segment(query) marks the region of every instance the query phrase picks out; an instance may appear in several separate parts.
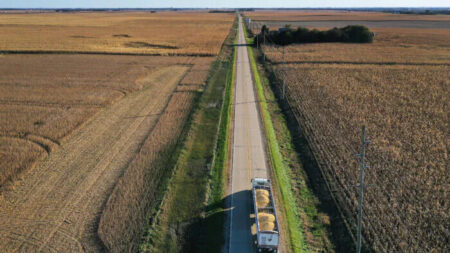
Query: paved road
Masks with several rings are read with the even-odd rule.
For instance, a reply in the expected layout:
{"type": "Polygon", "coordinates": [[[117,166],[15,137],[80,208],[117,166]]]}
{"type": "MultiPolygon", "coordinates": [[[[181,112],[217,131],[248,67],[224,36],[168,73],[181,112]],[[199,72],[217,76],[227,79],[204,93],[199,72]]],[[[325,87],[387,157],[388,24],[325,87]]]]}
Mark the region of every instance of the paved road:
{"type": "Polygon", "coordinates": [[[228,248],[229,252],[236,253],[254,252],[254,248],[251,231],[251,227],[254,219],[250,217],[252,200],[250,192],[251,186],[251,178],[256,177],[262,177],[267,178],[268,174],[263,137],[263,130],[260,122],[255,95],[247,49],[243,31],[243,27],[240,19],[239,25],[238,44],[243,46],[238,46],[236,70],[235,107],[232,152],[232,162],[230,188],[230,208],[229,227],[230,231],[228,248]]]}

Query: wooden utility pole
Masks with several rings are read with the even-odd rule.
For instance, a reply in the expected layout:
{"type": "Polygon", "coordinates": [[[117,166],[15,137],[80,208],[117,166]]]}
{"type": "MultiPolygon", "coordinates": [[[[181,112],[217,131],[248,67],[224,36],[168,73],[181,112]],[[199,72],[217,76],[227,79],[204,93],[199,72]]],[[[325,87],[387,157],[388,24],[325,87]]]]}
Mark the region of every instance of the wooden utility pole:
{"type": "Polygon", "coordinates": [[[283,60],[282,67],[282,73],[283,71],[282,80],[282,99],[285,99],[285,88],[286,90],[285,85],[285,48],[283,45],[282,56],[282,62],[283,60]]]}
{"type": "MultiPolygon", "coordinates": [[[[262,31],[263,38],[263,47],[265,45],[265,30],[262,31]]],[[[265,62],[265,58],[266,58],[264,50],[264,48],[262,47],[263,58],[263,62],[265,62]]]]}
{"type": "Polygon", "coordinates": [[[257,46],[257,50],[259,47],[259,38],[258,34],[256,34],[256,38],[257,44],[256,42],[257,46]]]}
{"type": "Polygon", "coordinates": [[[369,168],[369,166],[365,165],[365,151],[366,145],[371,144],[369,143],[371,142],[366,140],[366,129],[364,125],[362,127],[362,136],[361,153],[356,155],[360,157],[360,183],[358,187],[359,189],[359,202],[358,200],[359,208],[358,222],[357,235],[357,247],[356,252],[359,253],[361,252],[362,242],[362,234],[361,236],[362,230],[363,208],[364,190],[365,186],[364,183],[365,169],[369,168]]]}

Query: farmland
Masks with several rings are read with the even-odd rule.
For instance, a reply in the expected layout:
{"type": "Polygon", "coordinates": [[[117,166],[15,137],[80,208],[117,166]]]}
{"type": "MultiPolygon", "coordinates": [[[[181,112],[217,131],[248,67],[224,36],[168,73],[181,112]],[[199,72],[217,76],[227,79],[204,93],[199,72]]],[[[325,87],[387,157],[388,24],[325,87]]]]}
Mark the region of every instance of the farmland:
{"type": "Polygon", "coordinates": [[[6,55],[0,59],[0,92],[1,124],[0,128],[3,163],[0,179],[0,185],[4,185],[7,181],[16,177],[18,173],[33,166],[40,156],[50,152],[55,148],[78,127],[97,112],[125,96],[141,89],[153,81],[149,78],[149,74],[160,68],[176,65],[191,69],[185,76],[191,79],[187,81],[181,76],[181,83],[193,84],[197,79],[197,85],[202,85],[206,77],[203,73],[204,69],[208,67],[213,58],[177,57],[158,57],[79,55],[6,55]],[[18,144],[26,142],[27,148],[18,144]],[[45,61],[45,65],[39,64],[45,61]]]}
{"type": "MultiPolygon", "coordinates": [[[[428,29],[409,29],[387,28],[372,29],[377,34],[372,44],[362,44],[324,43],[293,45],[285,47],[286,53],[285,62],[306,63],[331,63],[380,64],[414,64],[418,65],[443,64],[448,64],[450,61],[450,51],[448,45],[448,41],[450,41],[450,30],[428,29]]],[[[270,61],[279,63],[283,60],[279,48],[269,46],[265,46],[265,51],[270,61]]]]}
{"type": "MultiPolygon", "coordinates": [[[[430,17],[423,15],[416,15],[418,19],[412,19],[415,15],[397,15],[373,13],[367,13],[367,17],[357,13],[313,13],[303,16],[291,13],[286,17],[302,17],[305,21],[293,21],[283,16],[287,21],[253,20],[252,29],[254,33],[259,32],[262,24],[266,24],[270,29],[276,29],[287,24],[293,27],[302,26],[315,28],[320,30],[359,24],[367,25],[376,35],[372,44],[318,43],[295,45],[285,47],[286,53],[285,62],[307,63],[322,62],[332,63],[336,62],[378,64],[393,64],[397,63],[410,64],[448,64],[450,60],[450,52],[448,44],[450,40],[450,21],[447,16],[434,15],[430,17]],[[408,23],[408,28],[399,27],[398,23],[408,23]],[[423,23],[429,24],[427,28],[421,28],[423,23]],[[368,20],[373,23],[363,23],[368,20]]],[[[269,60],[276,62],[281,62],[282,58],[278,48],[268,46],[264,48],[269,60]]],[[[249,13],[248,17],[259,18],[259,15],[249,13]]]]}
{"type": "Polygon", "coordinates": [[[375,12],[349,11],[323,10],[325,11],[316,10],[306,11],[293,11],[263,11],[247,12],[244,14],[254,20],[267,21],[296,21],[294,22],[303,21],[356,21],[364,20],[371,21],[381,21],[385,20],[398,21],[450,21],[450,17],[447,15],[411,15],[395,14],[375,12]]]}
{"type": "Polygon", "coordinates": [[[197,12],[136,13],[132,12],[104,13],[75,13],[1,14],[0,61],[0,251],[9,252],[14,250],[56,252],[77,251],[135,251],[152,210],[156,207],[164,190],[164,182],[170,177],[177,147],[184,139],[186,124],[208,78],[211,63],[215,60],[234,18],[233,14],[212,14],[197,12]],[[203,27],[207,29],[208,35],[202,38],[203,27]]]}
{"type": "Polygon", "coordinates": [[[70,13],[0,14],[0,51],[11,52],[35,51],[63,52],[112,53],[121,54],[132,53],[137,54],[178,55],[182,54],[189,55],[207,55],[214,56],[219,52],[221,43],[229,32],[230,25],[234,18],[234,14],[227,14],[199,12],[160,12],[154,13],[144,12],[140,13],[136,12],[130,13],[125,12],[111,13],[77,13],[70,13]]]}
{"type": "MultiPolygon", "coordinates": [[[[287,88],[287,101],[292,108],[296,123],[302,130],[326,181],[350,225],[354,230],[358,191],[353,186],[359,181],[359,165],[353,154],[359,153],[361,125],[366,125],[372,142],[366,155],[371,167],[366,170],[366,184],[374,185],[366,189],[365,198],[363,232],[366,240],[376,252],[448,252],[448,246],[445,242],[448,228],[445,223],[449,219],[447,202],[448,196],[448,123],[450,74],[450,30],[438,26],[426,29],[417,27],[400,29],[385,22],[386,27],[371,28],[376,34],[373,44],[329,43],[305,44],[287,46],[285,72],[287,88]]],[[[413,24],[417,21],[427,21],[448,22],[448,16],[398,15],[376,13],[304,12],[292,12],[276,15],[266,12],[247,13],[253,20],[261,18],[260,26],[269,20],[285,21],[301,25],[302,21],[324,21],[319,29],[332,26],[334,20],[365,20],[380,21],[389,19],[392,24],[397,20],[408,20],[413,24]]],[[[282,74],[282,49],[266,44],[262,49],[267,55],[266,68],[276,74],[275,87],[279,87],[282,74]]]]}

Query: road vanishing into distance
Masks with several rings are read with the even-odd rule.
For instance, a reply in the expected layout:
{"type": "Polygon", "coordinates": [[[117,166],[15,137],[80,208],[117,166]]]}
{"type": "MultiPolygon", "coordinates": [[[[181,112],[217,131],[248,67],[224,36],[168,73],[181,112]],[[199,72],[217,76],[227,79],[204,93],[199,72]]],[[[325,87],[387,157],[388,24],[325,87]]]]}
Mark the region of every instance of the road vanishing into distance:
{"type": "Polygon", "coordinates": [[[268,178],[269,174],[264,145],[263,133],[257,101],[255,94],[245,37],[244,37],[242,21],[240,16],[239,21],[238,44],[237,49],[235,87],[233,131],[232,144],[231,172],[229,204],[230,209],[228,223],[229,231],[228,252],[235,253],[255,252],[253,240],[252,231],[251,227],[255,227],[253,217],[250,216],[252,212],[251,181],[252,177],[257,177],[268,178]]]}

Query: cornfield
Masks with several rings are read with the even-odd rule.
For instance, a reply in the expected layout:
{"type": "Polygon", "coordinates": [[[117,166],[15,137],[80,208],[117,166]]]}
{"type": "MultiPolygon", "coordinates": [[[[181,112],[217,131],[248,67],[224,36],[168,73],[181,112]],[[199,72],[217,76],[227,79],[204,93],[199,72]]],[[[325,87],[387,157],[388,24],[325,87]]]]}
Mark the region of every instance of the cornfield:
{"type": "Polygon", "coordinates": [[[448,46],[450,39],[450,31],[440,27],[449,18],[442,15],[398,15],[382,13],[324,12],[287,12],[260,12],[248,13],[255,23],[253,32],[257,32],[266,21],[269,27],[276,28],[285,21],[301,25],[302,21],[315,21],[319,24],[333,27],[333,20],[346,21],[379,21],[387,26],[372,29],[376,34],[373,44],[331,43],[310,43],[286,46],[284,58],[280,48],[267,44],[261,47],[266,56],[266,67],[275,74],[276,88],[281,93],[281,80],[285,77],[286,89],[286,100],[303,132],[316,159],[322,174],[353,234],[355,234],[359,191],[354,186],[359,184],[359,160],[355,156],[361,149],[361,126],[365,124],[372,143],[367,150],[367,159],[371,168],[366,169],[365,184],[372,185],[365,190],[363,230],[364,238],[376,252],[448,252],[449,219],[449,168],[448,164],[449,142],[448,138],[450,102],[450,53],[448,46]],[[396,21],[406,21],[414,28],[396,28],[396,21]],[[418,28],[425,21],[433,21],[436,27],[427,29],[418,28]]]}
{"type": "Polygon", "coordinates": [[[99,228],[99,235],[103,242],[110,251],[115,252],[136,252],[140,238],[149,220],[152,208],[156,208],[157,199],[160,195],[160,188],[165,179],[171,172],[171,159],[175,147],[178,142],[187,118],[191,109],[197,93],[189,92],[175,92],[172,96],[166,109],[159,119],[155,127],[145,141],[135,159],[130,163],[123,176],[118,183],[110,197],[101,216],[99,228]]]}
{"type": "Polygon", "coordinates": [[[163,12],[151,13],[147,12],[85,13],[80,12],[74,13],[43,13],[21,14],[0,14],[0,51],[15,52],[85,52],[125,54],[129,53],[138,54],[174,55],[206,55],[215,56],[220,51],[221,45],[228,33],[234,19],[234,14],[199,12],[163,12]]]}
{"type": "Polygon", "coordinates": [[[448,126],[450,68],[446,66],[361,66],[337,64],[303,65],[288,65],[286,70],[287,98],[299,123],[309,140],[309,144],[330,187],[335,193],[336,198],[351,224],[356,224],[358,190],[352,186],[359,183],[359,169],[358,160],[353,157],[360,150],[360,126],[366,124],[372,144],[366,154],[371,168],[366,170],[366,184],[373,184],[366,191],[365,196],[363,229],[365,237],[373,246],[376,251],[385,252],[445,252],[449,250],[446,240],[449,227],[449,209],[447,200],[449,196],[448,153],[448,126]]]}
{"type": "Polygon", "coordinates": [[[99,111],[126,96],[140,90],[153,81],[148,78],[148,74],[153,72],[162,67],[182,65],[190,67],[181,83],[188,83],[197,89],[205,82],[207,76],[204,72],[209,66],[214,57],[157,57],[90,55],[6,55],[0,59],[0,178],[0,189],[7,183],[13,181],[22,172],[31,169],[39,159],[47,155],[61,144],[71,133],[99,111]]]}

